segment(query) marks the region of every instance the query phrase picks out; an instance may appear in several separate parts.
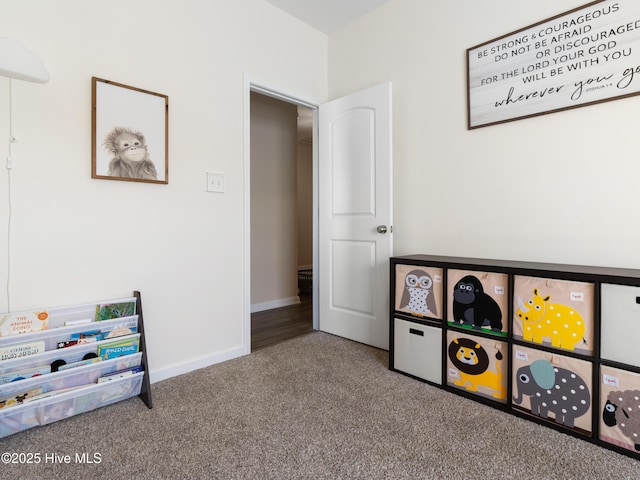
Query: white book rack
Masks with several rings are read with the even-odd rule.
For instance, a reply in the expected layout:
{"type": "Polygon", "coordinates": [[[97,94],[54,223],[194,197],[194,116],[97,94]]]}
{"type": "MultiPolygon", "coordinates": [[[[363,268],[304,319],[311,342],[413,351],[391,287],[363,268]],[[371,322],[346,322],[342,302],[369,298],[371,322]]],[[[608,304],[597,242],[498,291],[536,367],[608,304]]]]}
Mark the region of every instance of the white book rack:
{"type": "Polygon", "coordinates": [[[0,438],[34,427],[47,424],[136,396],[140,397],[148,407],[152,408],[151,390],[147,366],[144,326],[140,291],[134,291],[134,297],[62,307],[32,309],[37,312],[45,311],[48,315],[48,327],[44,330],[0,337],[0,351],[15,346],[44,343],[45,350],[40,353],[0,360],[0,438]],[[139,345],[137,353],[106,359],[99,359],[98,350],[101,345],[128,340],[138,338],[139,345]],[[98,330],[106,336],[116,329],[130,329],[130,334],[88,343],[82,343],[58,349],[58,343],[71,341],[75,334],[98,330]],[[97,314],[97,307],[102,304],[134,303],[135,307],[125,316],[101,320],[97,314]],[[134,367],[141,367],[139,372],[116,375],[110,381],[99,381],[100,377],[134,367]],[[70,364],[83,361],[88,362],[69,369],[70,364]],[[42,369],[45,373],[32,376],[37,369],[42,369]],[[19,372],[30,372],[24,375],[19,372]]]}

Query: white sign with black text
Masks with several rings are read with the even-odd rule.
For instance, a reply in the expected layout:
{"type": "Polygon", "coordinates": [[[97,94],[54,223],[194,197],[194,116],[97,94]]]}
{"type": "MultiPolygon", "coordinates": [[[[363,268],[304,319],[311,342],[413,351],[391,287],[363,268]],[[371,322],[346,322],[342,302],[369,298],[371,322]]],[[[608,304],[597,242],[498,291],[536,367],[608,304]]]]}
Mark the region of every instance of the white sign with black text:
{"type": "Polygon", "coordinates": [[[605,0],[595,2],[526,28],[467,50],[468,90],[468,128],[471,129],[629,96],[640,94],[640,0],[605,0]]]}

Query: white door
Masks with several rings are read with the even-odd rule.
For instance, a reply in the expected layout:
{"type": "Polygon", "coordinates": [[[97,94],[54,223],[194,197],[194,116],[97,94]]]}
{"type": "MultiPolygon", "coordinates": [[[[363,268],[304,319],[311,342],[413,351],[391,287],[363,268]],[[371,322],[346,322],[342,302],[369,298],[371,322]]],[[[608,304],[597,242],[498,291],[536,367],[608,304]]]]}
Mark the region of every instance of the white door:
{"type": "Polygon", "coordinates": [[[392,254],[392,152],[391,83],[388,82],[321,105],[319,109],[319,322],[320,330],[384,349],[389,348],[389,258],[392,254]]]}

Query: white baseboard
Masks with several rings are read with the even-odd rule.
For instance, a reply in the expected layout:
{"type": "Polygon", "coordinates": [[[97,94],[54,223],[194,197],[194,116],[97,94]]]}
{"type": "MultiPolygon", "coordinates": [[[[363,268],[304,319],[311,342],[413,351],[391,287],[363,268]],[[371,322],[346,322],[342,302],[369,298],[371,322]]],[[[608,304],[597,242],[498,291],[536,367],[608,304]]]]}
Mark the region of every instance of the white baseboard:
{"type": "Polygon", "coordinates": [[[187,373],[219,363],[246,355],[250,353],[250,349],[245,347],[239,347],[219,353],[205,356],[160,369],[150,370],[149,374],[150,382],[153,383],[168,379],[169,378],[187,373]]]}
{"type": "Polygon", "coordinates": [[[262,311],[274,309],[297,304],[301,303],[299,296],[292,297],[254,304],[251,305],[251,313],[261,312],[262,311]]]}
{"type": "MultiPolygon", "coordinates": [[[[150,382],[154,383],[219,363],[246,355],[250,353],[250,348],[241,346],[222,352],[197,358],[160,369],[152,369],[149,373],[150,382]]],[[[292,305],[300,304],[300,296],[293,297],[255,304],[251,306],[251,313],[292,305]]]]}

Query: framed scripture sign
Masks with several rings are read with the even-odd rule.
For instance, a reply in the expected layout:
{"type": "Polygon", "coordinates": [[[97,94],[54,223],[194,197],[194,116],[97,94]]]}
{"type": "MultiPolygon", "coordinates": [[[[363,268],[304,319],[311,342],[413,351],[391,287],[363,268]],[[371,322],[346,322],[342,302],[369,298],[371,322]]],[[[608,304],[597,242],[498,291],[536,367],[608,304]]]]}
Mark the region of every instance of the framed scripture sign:
{"type": "Polygon", "coordinates": [[[472,129],[636,95],[640,94],[640,0],[599,0],[528,27],[471,48],[467,50],[468,110],[468,128],[472,129]]]}
{"type": "Polygon", "coordinates": [[[168,184],[168,96],[93,77],[92,82],[92,178],[164,184],[168,184]]]}

